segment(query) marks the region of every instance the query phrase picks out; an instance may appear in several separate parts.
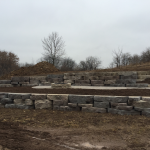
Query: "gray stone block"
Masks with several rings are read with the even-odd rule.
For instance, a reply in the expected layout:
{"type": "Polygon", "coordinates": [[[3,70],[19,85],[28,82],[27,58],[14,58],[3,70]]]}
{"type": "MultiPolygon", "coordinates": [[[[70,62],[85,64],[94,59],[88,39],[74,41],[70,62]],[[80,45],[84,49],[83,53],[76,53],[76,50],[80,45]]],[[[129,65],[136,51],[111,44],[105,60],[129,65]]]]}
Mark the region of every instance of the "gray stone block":
{"type": "Polygon", "coordinates": [[[25,104],[25,101],[21,99],[14,99],[14,104],[25,104]]]}
{"type": "Polygon", "coordinates": [[[108,109],[108,113],[115,114],[119,113],[118,112],[118,110],[117,109],[109,108],[108,109]]]}
{"type": "Polygon", "coordinates": [[[64,74],[51,74],[46,76],[46,80],[53,78],[64,78],[64,74]]]}
{"type": "Polygon", "coordinates": [[[136,79],[118,79],[117,81],[116,79],[116,84],[136,84],[136,79]]]}
{"type": "Polygon", "coordinates": [[[71,107],[77,107],[77,103],[68,103],[68,106],[71,107]]]}
{"type": "Polygon", "coordinates": [[[127,103],[129,97],[127,96],[114,96],[114,99],[113,97],[112,102],[119,103],[127,103]]]}
{"type": "Polygon", "coordinates": [[[122,74],[121,79],[137,79],[137,75],[133,74],[135,75],[126,75],[128,76],[123,75],[122,74]]]}
{"type": "Polygon", "coordinates": [[[95,95],[94,97],[94,101],[99,102],[112,102],[112,101],[115,97],[116,96],[111,96],[99,95],[95,95]]]}
{"type": "Polygon", "coordinates": [[[22,84],[22,86],[38,86],[40,84],[37,83],[33,83],[35,84],[22,84]]]}
{"type": "Polygon", "coordinates": [[[125,87],[125,84],[110,84],[111,87],[125,87]]]}
{"type": "Polygon", "coordinates": [[[33,100],[45,100],[47,98],[47,94],[31,94],[30,99],[33,100]]]}
{"type": "Polygon", "coordinates": [[[26,93],[28,94],[23,93],[25,94],[21,94],[21,99],[25,99],[23,100],[27,99],[30,99],[31,94],[26,93]]]}
{"type": "Polygon", "coordinates": [[[90,107],[82,107],[82,111],[85,112],[89,112],[102,113],[106,113],[106,109],[104,108],[90,107]]]}
{"type": "Polygon", "coordinates": [[[74,84],[75,82],[75,80],[64,80],[64,83],[69,83],[74,84]]]}
{"type": "Polygon", "coordinates": [[[65,111],[80,111],[80,107],[76,106],[78,107],[74,107],[64,106],[60,106],[60,110],[65,111]]]}
{"type": "Polygon", "coordinates": [[[60,110],[60,106],[54,105],[53,106],[53,110],[60,110]]]}
{"type": "Polygon", "coordinates": [[[145,117],[150,117],[150,111],[142,111],[142,115],[147,116],[145,117]]]}
{"type": "Polygon", "coordinates": [[[104,86],[104,84],[91,84],[91,86],[104,86]]]}
{"type": "Polygon", "coordinates": [[[59,100],[53,100],[53,105],[63,106],[67,106],[67,103],[63,102],[65,101],[59,100]]]}
{"type": "Polygon", "coordinates": [[[30,77],[28,76],[15,76],[11,78],[11,81],[14,82],[29,82],[30,77]]]}
{"type": "Polygon", "coordinates": [[[75,83],[86,84],[90,84],[90,80],[75,80],[75,83]]]}
{"type": "Polygon", "coordinates": [[[104,84],[104,81],[102,80],[91,80],[91,84],[93,85],[94,84],[104,84]]]}
{"type": "Polygon", "coordinates": [[[11,82],[12,85],[18,85],[20,83],[18,82],[11,82]]]}
{"type": "Polygon", "coordinates": [[[0,103],[0,108],[4,108],[6,106],[0,103]]]}
{"type": "Polygon", "coordinates": [[[9,98],[2,98],[0,101],[0,103],[4,105],[7,104],[12,104],[13,102],[13,100],[9,98]]]}
{"type": "Polygon", "coordinates": [[[56,100],[62,101],[63,106],[67,106],[68,104],[68,94],[47,94],[47,99],[54,101],[58,101],[56,100]]]}
{"type": "Polygon", "coordinates": [[[108,85],[106,84],[115,84],[116,82],[116,80],[105,80],[104,83],[104,84],[108,85]]]}
{"type": "Polygon", "coordinates": [[[87,84],[81,83],[80,86],[91,86],[91,84],[87,84]]]}
{"type": "Polygon", "coordinates": [[[34,109],[34,106],[29,106],[25,105],[21,104],[23,105],[19,104],[7,104],[6,103],[5,108],[11,108],[24,109],[34,109]]]}
{"type": "Polygon", "coordinates": [[[129,111],[123,110],[118,110],[117,114],[122,115],[140,115],[140,112],[138,111],[133,110],[129,111]]]}
{"type": "Polygon", "coordinates": [[[25,105],[33,105],[33,103],[34,105],[33,100],[29,99],[25,99],[25,105]]]}
{"type": "Polygon", "coordinates": [[[127,103],[117,103],[111,102],[111,108],[116,108],[118,106],[127,106],[127,103]]]}
{"type": "Polygon", "coordinates": [[[61,78],[54,78],[47,80],[51,83],[63,83],[63,79],[61,78]]]}
{"type": "Polygon", "coordinates": [[[128,103],[129,106],[133,106],[135,102],[140,101],[140,96],[129,96],[128,103]]]}
{"type": "Polygon", "coordinates": [[[68,102],[71,103],[85,104],[93,104],[94,100],[94,96],[90,95],[69,95],[68,98],[68,102]]]}
{"type": "Polygon", "coordinates": [[[3,98],[8,98],[8,94],[2,93],[0,93],[0,100],[3,98]]]}
{"type": "Polygon", "coordinates": [[[22,85],[23,84],[26,85],[24,84],[29,84],[29,82],[20,82],[18,83],[22,85]]]}
{"type": "Polygon", "coordinates": [[[150,102],[141,100],[136,102],[132,105],[135,107],[144,108],[150,108],[150,102]]]}
{"type": "Polygon", "coordinates": [[[150,97],[142,97],[143,102],[144,101],[146,101],[150,102],[150,97]]]}
{"type": "Polygon", "coordinates": [[[47,99],[43,100],[35,100],[35,109],[52,109],[52,101],[51,101],[47,99]]]}
{"type": "Polygon", "coordinates": [[[22,99],[22,95],[19,93],[8,93],[8,98],[13,99],[22,99]]]}
{"type": "Polygon", "coordinates": [[[109,108],[109,102],[98,102],[94,101],[94,107],[103,108],[109,108]]]}
{"type": "Polygon", "coordinates": [[[139,111],[150,111],[150,108],[146,108],[134,107],[134,110],[139,111]]]}
{"type": "Polygon", "coordinates": [[[11,84],[11,80],[0,80],[0,84],[11,84]]]}
{"type": "MultiPolygon", "coordinates": [[[[78,104],[79,107],[87,107],[88,108],[93,107],[93,104],[78,104]]],[[[68,104],[69,104],[69,103],[68,102],[68,104]]]]}
{"type": "Polygon", "coordinates": [[[133,110],[133,106],[116,106],[116,109],[129,111],[133,110]]]}
{"type": "Polygon", "coordinates": [[[9,84],[0,84],[0,87],[13,87],[13,85],[9,84]]]}

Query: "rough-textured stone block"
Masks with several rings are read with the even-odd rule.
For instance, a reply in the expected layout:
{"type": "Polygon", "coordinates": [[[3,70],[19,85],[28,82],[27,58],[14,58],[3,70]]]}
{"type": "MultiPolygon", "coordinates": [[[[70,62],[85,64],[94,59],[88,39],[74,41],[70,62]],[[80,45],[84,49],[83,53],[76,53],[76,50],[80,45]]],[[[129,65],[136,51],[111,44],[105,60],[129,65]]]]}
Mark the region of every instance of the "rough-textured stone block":
{"type": "Polygon", "coordinates": [[[68,97],[68,101],[69,103],[73,103],[86,104],[93,104],[94,98],[94,96],[90,95],[69,95],[68,97]]]}
{"type": "Polygon", "coordinates": [[[136,79],[118,79],[117,81],[116,79],[116,84],[136,84],[136,79]]]}
{"type": "Polygon", "coordinates": [[[67,80],[75,80],[76,79],[74,75],[68,76],[64,75],[64,78],[62,79],[67,80]]]}
{"type": "Polygon", "coordinates": [[[31,94],[29,93],[23,93],[25,94],[21,94],[21,99],[25,99],[23,100],[27,99],[30,99],[31,94]]]}
{"type": "Polygon", "coordinates": [[[104,76],[104,79],[107,80],[114,80],[114,77],[112,76],[104,76]]]}
{"type": "Polygon", "coordinates": [[[104,84],[115,84],[116,82],[116,80],[106,80],[105,79],[104,84]]]}
{"type": "Polygon", "coordinates": [[[108,113],[115,114],[119,113],[118,112],[118,110],[117,109],[109,108],[108,109],[108,113]]]}
{"type": "Polygon", "coordinates": [[[139,75],[138,74],[137,79],[145,79],[150,78],[150,75],[139,75]]]}
{"type": "Polygon", "coordinates": [[[1,104],[6,105],[4,104],[9,104],[13,103],[13,100],[9,98],[2,98],[0,101],[1,104]]]}
{"type": "Polygon", "coordinates": [[[76,106],[78,107],[74,107],[64,106],[60,106],[60,110],[67,111],[80,111],[80,107],[76,106]]]}
{"type": "Polygon", "coordinates": [[[63,79],[65,74],[66,73],[62,74],[51,74],[46,76],[46,80],[48,80],[54,78],[62,78],[63,79]]]}
{"type": "Polygon", "coordinates": [[[111,96],[99,95],[95,95],[94,97],[94,101],[99,102],[112,102],[112,101],[115,97],[116,96],[111,96]]]}
{"type": "Polygon", "coordinates": [[[22,85],[23,84],[26,85],[24,84],[29,84],[29,82],[20,82],[18,83],[22,85]]]}
{"type": "Polygon", "coordinates": [[[0,84],[11,84],[11,80],[0,80],[0,84]]]}
{"type": "Polygon", "coordinates": [[[82,111],[85,112],[89,112],[102,113],[106,113],[106,109],[104,108],[90,107],[82,107],[82,111]]]}
{"type": "Polygon", "coordinates": [[[0,100],[3,98],[8,98],[8,94],[6,93],[0,93],[0,100]]]}
{"type": "Polygon", "coordinates": [[[47,94],[31,94],[30,99],[33,100],[45,100],[47,98],[47,94]]]}
{"type": "MultiPolygon", "coordinates": [[[[79,107],[85,107],[90,108],[88,107],[93,107],[93,104],[78,104],[79,107]]],[[[68,104],[69,104],[69,103],[68,102],[68,104]]]]}
{"type": "Polygon", "coordinates": [[[149,71],[137,71],[137,75],[149,75],[150,73],[149,71]]]}
{"type": "Polygon", "coordinates": [[[51,86],[51,83],[49,82],[42,82],[38,85],[47,86],[51,86]]]}
{"type": "Polygon", "coordinates": [[[129,111],[123,110],[118,110],[117,114],[122,115],[140,115],[140,112],[138,111],[133,110],[129,111]]]}
{"type": "Polygon", "coordinates": [[[18,82],[11,82],[12,85],[18,85],[20,83],[18,82]]]}
{"type": "Polygon", "coordinates": [[[46,81],[46,76],[30,76],[30,84],[38,84],[42,82],[40,81],[46,81]]]}
{"type": "Polygon", "coordinates": [[[11,108],[24,109],[34,109],[34,106],[29,106],[21,104],[7,104],[6,103],[5,108],[11,108]]]}
{"type": "Polygon", "coordinates": [[[126,76],[122,75],[121,78],[122,79],[137,79],[137,75],[132,75],[126,76]]]}
{"type": "Polygon", "coordinates": [[[86,84],[90,84],[90,80],[75,80],[75,83],[86,84]]]}
{"type": "Polygon", "coordinates": [[[30,87],[34,86],[38,86],[40,84],[35,83],[33,84],[22,84],[22,86],[30,86],[30,87]]]}
{"type": "Polygon", "coordinates": [[[0,84],[0,87],[13,87],[13,85],[9,84],[0,84]]]}
{"type": "Polygon", "coordinates": [[[114,99],[113,97],[112,102],[119,103],[127,103],[129,97],[127,96],[114,96],[114,99]]]}
{"type": "Polygon", "coordinates": [[[99,77],[97,76],[89,76],[89,80],[99,80],[99,77]]]}
{"type": "Polygon", "coordinates": [[[51,101],[47,99],[43,100],[35,100],[35,109],[52,109],[52,101],[51,101]]]}
{"type": "Polygon", "coordinates": [[[77,103],[68,103],[68,106],[71,107],[77,107],[77,103]]]}
{"type": "Polygon", "coordinates": [[[29,99],[25,99],[25,105],[33,105],[33,103],[34,105],[33,100],[29,99]]]}
{"type": "Polygon", "coordinates": [[[13,99],[22,99],[22,95],[19,93],[8,93],[8,98],[13,99]]]}
{"type": "Polygon", "coordinates": [[[61,102],[63,106],[67,106],[68,104],[68,94],[49,94],[47,95],[47,99],[49,99],[49,100],[53,101],[53,106],[55,102],[56,101],[61,101],[61,102]]]}
{"type": "Polygon", "coordinates": [[[105,80],[105,76],[98,76],[98,80],[105,80]]]}
{"type": "Polygon", "coordinates": [[[60,106],[56,105],[53,105],[53,110],[60,110],[60,106]]]}
{"type": "Polygon", "coordinates": [[[143,111],[150,111],[150,108],[146,108],[134,107],[134,110],[142,112],[143,111]]]}
{"type": "Polygon", "coordinates": [[[14,104],[25,104],[25,101],[21,99],[14,99],[14,104]]]}
{"type": "Polygon", "coordinates": [[[91,84],[82,84],[84,83],[80,84],[80,86],[91,86],[91,84]]]}
{"type": "Polygon", "coordinates": [[[111,102],[111,108],[116,108],[118,106],[127,106],[127,103],[117,103],[111,102]]]}
{"type": "Polygon", "coordinates": [[[150,97],[142,97],[143,102],[144,101],[146,101],[150,102],[150,97]]]}
{"type": "Polygon", "coordinates": [[[135,107],[144,108],[150,108],[150,102],[141,100],[136,102],[132,105],[135,107]]]}
{"type": "Polygon", "coordinates": [[[64,80],[64,83],[69,83],[74,84],[75,82],[75,80],[64,80]]]}
{"type": "Polygon", "coordinates": [[[144,83],[138,83],[134,84],[126,84],[126,87],[148,87],[148,84],[144,83]]]}
{"type": "Polygon", "coordinates": [[[135,102],[140,101],[140,96],[129,96],[128,103],[129,106],[133,106],[135,102]]]}
{"type": "Polygon", "coordinates": [[[61,78],[54,78],[47,80],[51,83],[63,83],[63,79],[61,78]]]}
{"type": "Polygon", "coordinates": [[[53,103],[53,105],[63,106],[67,106],[67,105],[64,101],[60,100],[54,100],[53,103]]]}
{"type": "Polygon", "coordinates": [[[91,80],[91,84],[104,84],[104,81],[102,80],[91,80]]]}
{"type": "Polygon", "coordinates": [[[131,75],[137,75],[137,72],[135,71],[120,71],[116,73],[118,73],[118,75],[130,76],[131,75]]]}
{"type": "Polygon", "coordinates": [[[94,101],[94,107],[103,108],[109,108],[109,102],[98,102],[94,101]]]}
{"type": "Polygon", "coordinates": [[[71,83],[63,84],[57,84],[51,83],[51,88],[56,89],[62,89],[71,88],[71,83]]]}
{"type": "Polygon", "coordinates": [[[129,111],[133,110],[133,106],[116,106],[116,109],[129,111]]]}

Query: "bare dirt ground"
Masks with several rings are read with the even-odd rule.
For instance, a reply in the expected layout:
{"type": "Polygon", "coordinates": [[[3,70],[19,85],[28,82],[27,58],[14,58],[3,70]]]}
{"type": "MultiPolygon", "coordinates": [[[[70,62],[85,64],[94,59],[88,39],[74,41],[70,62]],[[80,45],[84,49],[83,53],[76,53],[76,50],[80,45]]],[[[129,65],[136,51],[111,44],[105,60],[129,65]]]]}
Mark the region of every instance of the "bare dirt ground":
{"type": "Polygon", "coordinates": [[[52,94],[70,94],[87,95],[104,95],[121,96],[150,96],[150,89],[122,89],[110,90],[106,90],[90,89],[37,89],[30,87],[0,87],[0,92],[4,92],[19,93],[35,93],[52,94]]]}
{"type": "Polygon", "coordinates": [[[98,113],[69,112],[47,110],[30,110],[12,109],[0,108],[0,144],[3,148],[7,148],[13,150],[89,150],[90,149],[97,150],[150,150],[150,118],[143,116],[129,116],[113,115],[108,113],[104,114],[98,113]]]}

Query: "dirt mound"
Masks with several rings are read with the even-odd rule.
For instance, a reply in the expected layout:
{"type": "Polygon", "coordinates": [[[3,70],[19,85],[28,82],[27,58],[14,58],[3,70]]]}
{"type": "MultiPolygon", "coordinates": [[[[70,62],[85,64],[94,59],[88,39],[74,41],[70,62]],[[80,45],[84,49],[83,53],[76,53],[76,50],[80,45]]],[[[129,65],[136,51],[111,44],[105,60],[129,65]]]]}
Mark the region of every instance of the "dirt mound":
{"type": "Polygon", "coordinates": [[[10,79],[12,75],[13,76],[26,76],[39,75],[53,73],[59,72],[59,70],[53,65],[47,62],[43,61],[44,62],[40,62],[33,66],[27,67],[22,67],[17,70],[15,70],[11,72],[8,74],[4,75],[0,77],[1,81],[3,79],[10,79]]]}

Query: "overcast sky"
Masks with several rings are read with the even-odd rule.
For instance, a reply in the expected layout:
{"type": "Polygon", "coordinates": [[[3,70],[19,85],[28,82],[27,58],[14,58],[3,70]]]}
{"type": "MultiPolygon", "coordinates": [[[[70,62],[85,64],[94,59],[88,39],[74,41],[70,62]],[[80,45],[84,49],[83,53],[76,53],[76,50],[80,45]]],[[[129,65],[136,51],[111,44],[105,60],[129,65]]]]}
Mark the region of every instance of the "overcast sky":
{"type": "Polygon", "coordinates": [[[36,63],[44,51],[42,45],[42,40],[53,32],[58,32],[59,36],[61,36],[65,42],[66,57],[70,57],[78,63],[79,61],[84,60],[89,56],[98,56],[102,61],[102,68],[108,67],[112,60],[112,51],[122,47],[123,52],[129,52],[132,54],[140,54],[144,50],[150,46],[150,0],[0,0],[0,50],[10,51],[14,53],[20,58],[20,62],[36,63]]]}

